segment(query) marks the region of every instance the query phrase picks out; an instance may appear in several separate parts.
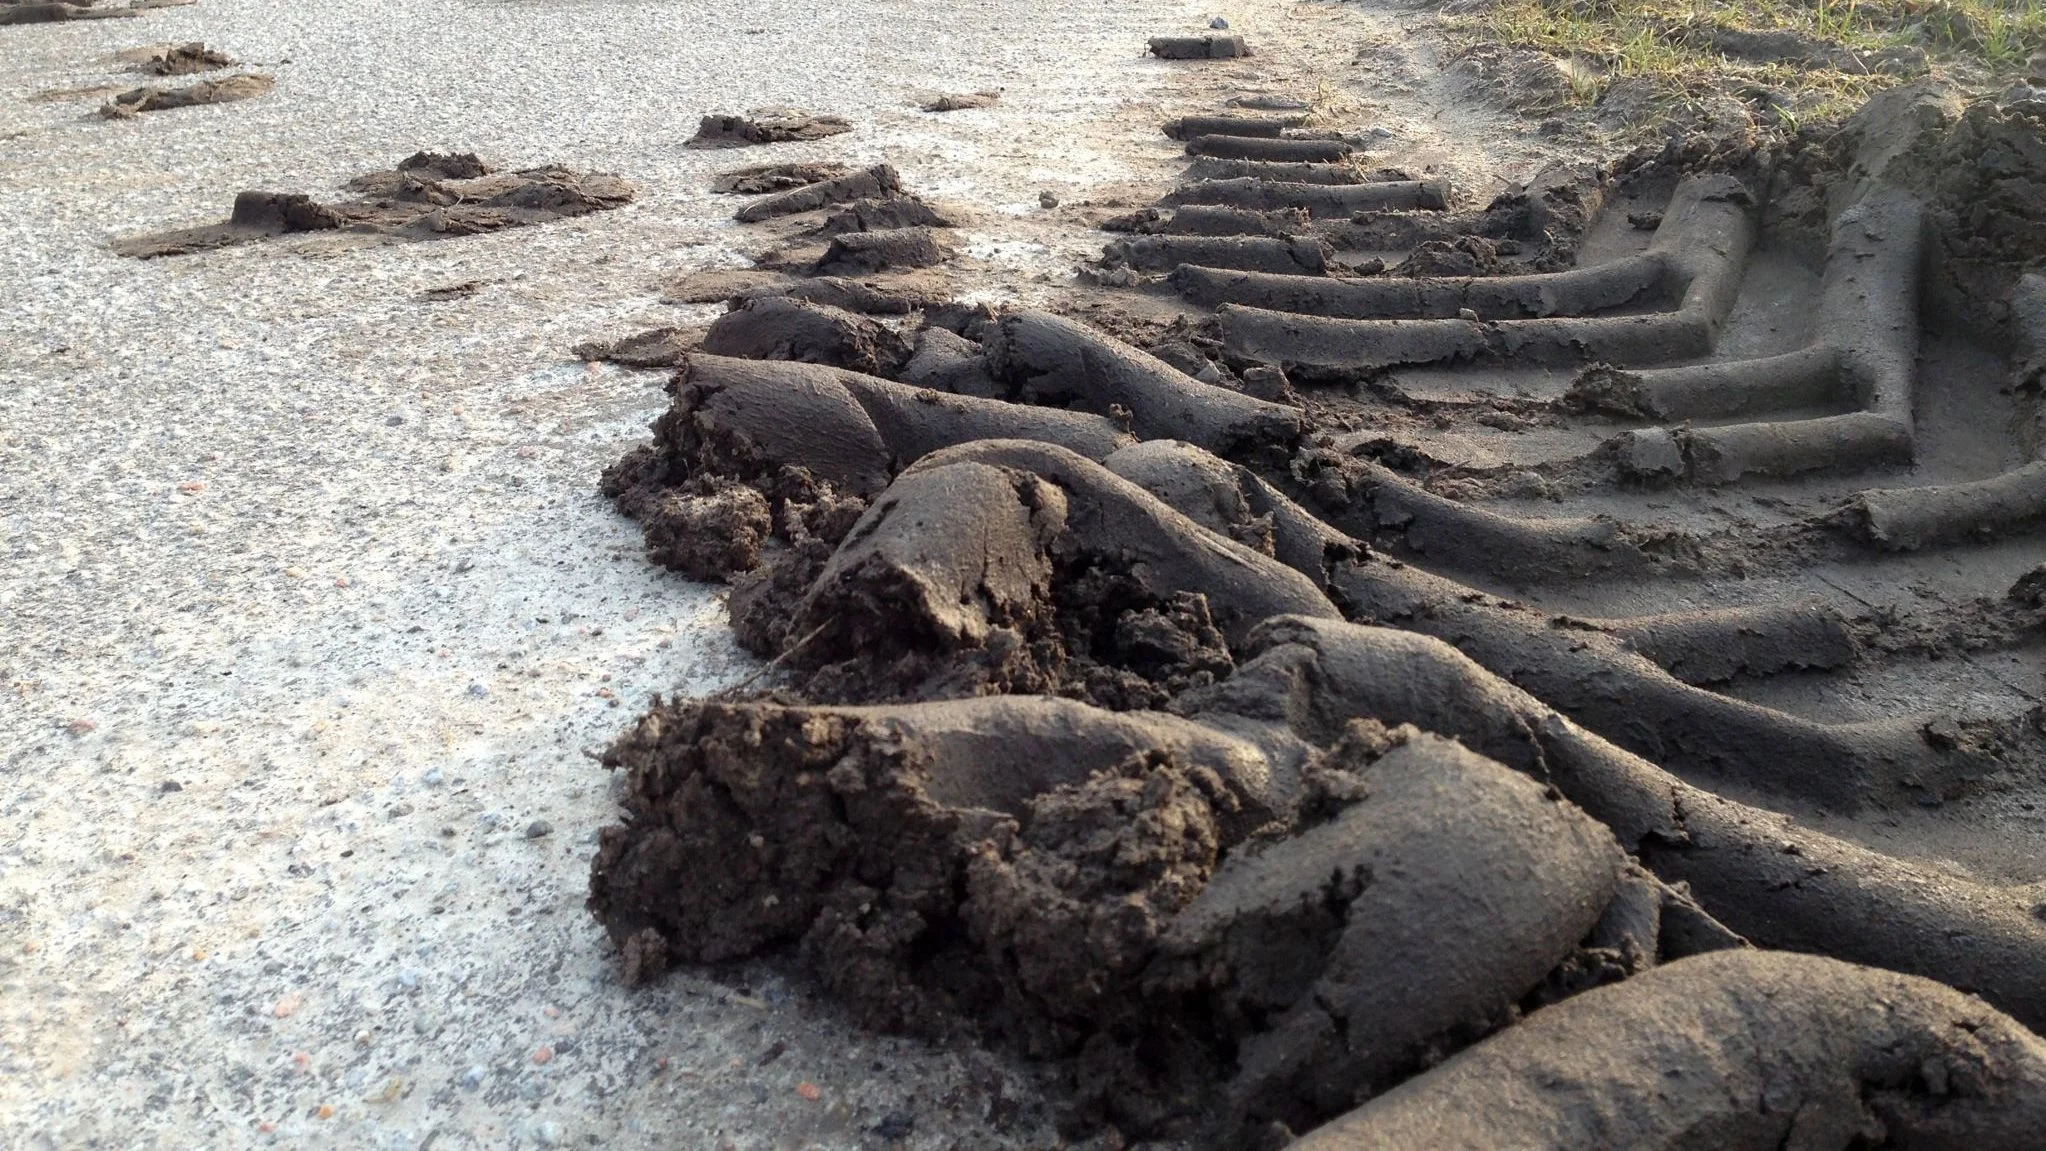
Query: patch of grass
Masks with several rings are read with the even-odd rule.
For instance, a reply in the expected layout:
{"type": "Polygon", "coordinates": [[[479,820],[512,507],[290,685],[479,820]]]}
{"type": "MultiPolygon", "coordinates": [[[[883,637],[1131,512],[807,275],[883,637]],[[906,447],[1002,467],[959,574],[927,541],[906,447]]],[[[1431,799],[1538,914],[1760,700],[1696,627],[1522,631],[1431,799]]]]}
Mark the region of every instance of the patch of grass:
{"type": "Polygon", "coordinates": [[[1780,121],[1823,120],[1845,113],[1882,88],[1915,78],[1937,68],[1980,83],[2036,73],[2046,61],[2034,61],[2046,47],[2046,0],[1500,0],[1485,12],[1443,20],[1452,41],[1465,50],[1487,42],[1540,51],[1563,61],[1567,103],[1594,104],[1620,79],[1642,79],[1668,98],[1766,90],[1775,95],[1768,103],[1780,121]]]}

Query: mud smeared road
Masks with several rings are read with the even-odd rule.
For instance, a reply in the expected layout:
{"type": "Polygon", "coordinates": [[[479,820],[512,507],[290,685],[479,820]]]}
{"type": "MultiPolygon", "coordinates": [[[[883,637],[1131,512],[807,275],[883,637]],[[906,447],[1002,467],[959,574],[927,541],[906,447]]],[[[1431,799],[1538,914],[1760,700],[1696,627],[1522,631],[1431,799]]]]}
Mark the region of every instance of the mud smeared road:
{"type": "MultiPolygon", "coordinates": [[[[787,951],[871,1027],[976,1036],[1041,1060],[1076,1130],[1260,1146],[1544,1145],[1669,1145],[1702,1131],[1729,1148],[1876,1138],[2020,1147],[2045,1114],[2046,936],[2046,770],[2037,532],[2046,518],[2037,389],[2046,307],[2031,185],[2046,172],[2038,104],[1910,88],[1886,94],[1837,134],[1770,147],[1740,136],[1682,138],[1599,165],[1561,166],[1480,201],[1443,178],[1373,167],[1340,124],[1219,112],[1166,125],[1193,158],[1188,184],[1130,215],[1067,311],[927,306],[916,328],[820,300],[796,260],[748,286],[682,361],[654,439],[607,472],[603,489],[645,525],[650,558],[699,578],[730,578],[735,629],[778,675],[753,697],[660,704],[606,754],[631,796],[593,866],[591,902],[636,982],[681,965],[787,951]]],[[[812,277],[863,251],[925,253],[933,233],[893,208],[900,180],[878,168],[818,179],[741,209],[738,218],[819,236],[850,216],[812,277]]],[[[924,256],[859,263],[860,288],[884,297],[924,256]]]]}

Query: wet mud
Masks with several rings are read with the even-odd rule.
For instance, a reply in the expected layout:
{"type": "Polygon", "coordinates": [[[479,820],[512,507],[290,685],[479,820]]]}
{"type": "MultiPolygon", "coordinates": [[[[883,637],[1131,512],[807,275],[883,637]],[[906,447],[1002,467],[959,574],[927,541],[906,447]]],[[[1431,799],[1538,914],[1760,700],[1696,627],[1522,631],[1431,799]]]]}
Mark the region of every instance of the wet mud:
{"type": "Polygon", "coordinates": [[[418,153],[400,162],[395,169],[371,173],[350,182],[353,199],[322,203],[305,194],[252,190],[237,194],[230,219],[221,223],[118,239],[112,244],[117,254],[139,258],[182,255],[299,233],[335,232],[367,240],[406,241],[448,238],[540,224],[620,207],[636,195],[632,185],[618,177],[549,167],[500,172],[471,154],[418,153]]]}
{"type": "Polygon", "coordinates": [[[1773,152],[1715,137],[1547,171],[1484,201],[1428,174],[1379,169],[1289,118],[1220,111],[1164,127],[1195,146],[1183,186],[1120,218],[1066,314],[928,303],[900,313],[819,297],[817,271],[879,293],[943,231],[870,208],[906,194],[892,168],[828,175],[741,209],[741,219],[830,241],[816,264],[705,279],[694,293],[732,304],[679,364],[653,438],[606,471],[602,489],[643,525],[650,560],[730,587],[734,633],[772,669],[750,695],[657,705],[604,754],[628,796],[593,865],[590,901],[634,983],[686,966],[786,953],[869,1027],[995,1043],[1031,1058],[1063,1102],[1069,1132],[1236,1147],[1905,1144],[2024,1147],[2046,1121],[2046,743],[2046,612],[2037,533],[2046,523],[2038,385],[2046,355],[2046,253],[2034,231],[2039,121],[2024,98],[1968,103],[1930,89],[1884,96],[1838,135],[1773,152]]]}

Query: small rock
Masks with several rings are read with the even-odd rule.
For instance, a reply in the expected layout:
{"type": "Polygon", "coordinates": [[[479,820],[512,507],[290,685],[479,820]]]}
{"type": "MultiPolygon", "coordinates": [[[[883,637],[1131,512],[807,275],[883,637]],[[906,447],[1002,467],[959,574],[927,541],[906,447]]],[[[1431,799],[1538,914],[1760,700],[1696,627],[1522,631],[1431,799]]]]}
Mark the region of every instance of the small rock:
{"type": "Polygon", "coordinates": [[[1059,207],[1060,202],[1060,198],[1050,191],[1042,191],[1039,196],[1039,200],[1041,207],[1048,209],[1059,207]]]}
{"type": "Polygon", "coordinates": [[[538,839],[550,835],[554,830],[550,822],[543,819],[531,822],[525,829],[525,837],[529,839],[538,839]]]}
{"type": "Polygon", "coordinates": [[[401,802],[390,807],[387,811],[387,815],[391,818],[399,818],[411,814],[416,809],[409,803],[401,802]]]}
{"type": "Polygon", "coordinates": [[[537,1065],[544,1065],[550,1063],[555,1057],[554,1048],[550,1045],[543,1044],[531,1055],[531,1061],[537,1065]]]}
{"type": "Polygon", "coordinates": [[[279,1000],[272,1008],[272,1015],[277,1018],[286,1018],[295,1014],[302,1005],[302,998],[297,995],[288,995],[279,1000]]]}
{"type": "Polygon", "coordinates": [[[470,695],[479,698],[487,698],[490,694],[490,689],[485,685],[481,683],[473,683],[469,685],[467,690],[470,695]]]}
{"type": "Polygon", "coordinates": [[[433,768],[425,772],[421,777],[421,783],[430,787],[439,787],[445,782],[445,777],[440,768],[433,768]]]}
{"type": "Polygon", "coordinates": [[[440,1023],[438,1017],[430,1013],[422,1013],[414,1020],[414,1027],[415,1033],[424,1036],[429,1036],[439,1031],[440,1023]]]}
{"type": "Polygon", "coordinates": [[[1479,319],[1478,313],[1474,310],[1469,308],[1461,308],[1458,312],[1458,319],[1470,322],[1477,322],[1479,319]]]}
{"type": "Polygon", "coordinates": [[[463,1089],[472,1092],[479,1090],[488,1074],[487,1069],[481,1065],[473,1065],[464,1072],[460,1082],[463,1089]]]}
{"type": "Polygon", "coordinates": [[[804,1080],[796,1086],[795,1093],[804,1100],[813,1102],[821,1099],[822,1089],[815,1084],[804,1080]]]}
{"type": "Polygon", "coordinates": [[[1229,28],[1229,23],[1225,18],[1217,16],[1211,19],[1209,23],[1209,28],[1217,30],[1225,30],[1229,28]]]}
{"type": "Polygon", "coordinates": [[[159,786],[160,793],[166,794],[178,792],[184,790],[182,784],[174,780],[165,780],[159,786]]]}
{"type": "Polygon", "coordinates": [[[560,1126],[552,1121],[543,1121],[535,1127],[533,1132],[536,1143],[540,1146],[545,1147],[557,1146],[561,1140],[562,1132],[560,1126]]]}
{"type": "Polygon", "coordinates": [[[403,425],[405,421],[402,415],[394,414],[386,418],[385,425],[394,427],[403,425]]]}
{"type": "Polygon", "coordinates": [[[883,1117],[872,1129],[872,1133],[884,1139],[895,1140],[905,1139],[914,1131],[915,1123],[914,1116],[906,1112],[891,1112],[883,1117]]]}
{"type": "Polygon", "coordinates": [[[420,984],[420,974],[414,969],[406,968],[399,971],[397,978],[400,987],[408,991],[416,990],[420,984]]]}

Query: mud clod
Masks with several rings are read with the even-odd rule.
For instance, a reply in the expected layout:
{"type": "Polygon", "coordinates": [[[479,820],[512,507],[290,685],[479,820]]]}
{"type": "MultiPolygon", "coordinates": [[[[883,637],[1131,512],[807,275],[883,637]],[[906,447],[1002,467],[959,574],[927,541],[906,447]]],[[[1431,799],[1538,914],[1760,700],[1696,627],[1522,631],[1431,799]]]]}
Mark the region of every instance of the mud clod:
{"type": "Polygon", "coordinates": [[[703,117],[696,135],[686,142],[685,147],[700,149],[716,149],[817,140],[852,131],[852,124],[843,117],[811,114],[792,110],[776,110],[747,116],[713,115],[703,117]]]}
{"type": "Polygon", "coordinates": [[[176,88],[145,86],[115,96],[101,108],[100,115],[112,119],[132,118],[143,113],[211,104],[231,103],[267,94],[275,87],[274,78],[266,75],[247,73],[216,80],[201,81],[176,88]]]}
{"type": "Polygon", "coordinates": [[[337,231],[388,241],[438,239],[540,224],[620,207],[636,195],[635,187],[618,177],[547,167],[508,172],[495,171],[472,154],[417,153],[390,170],[359,176],[347,185],[359,198],[323,204],[302,193],[248,191],[236,195],[232,217],[224,223],[126,238],[113,242],[117,254],[140,258],[187,254],[298,232],[337,231]]]}

